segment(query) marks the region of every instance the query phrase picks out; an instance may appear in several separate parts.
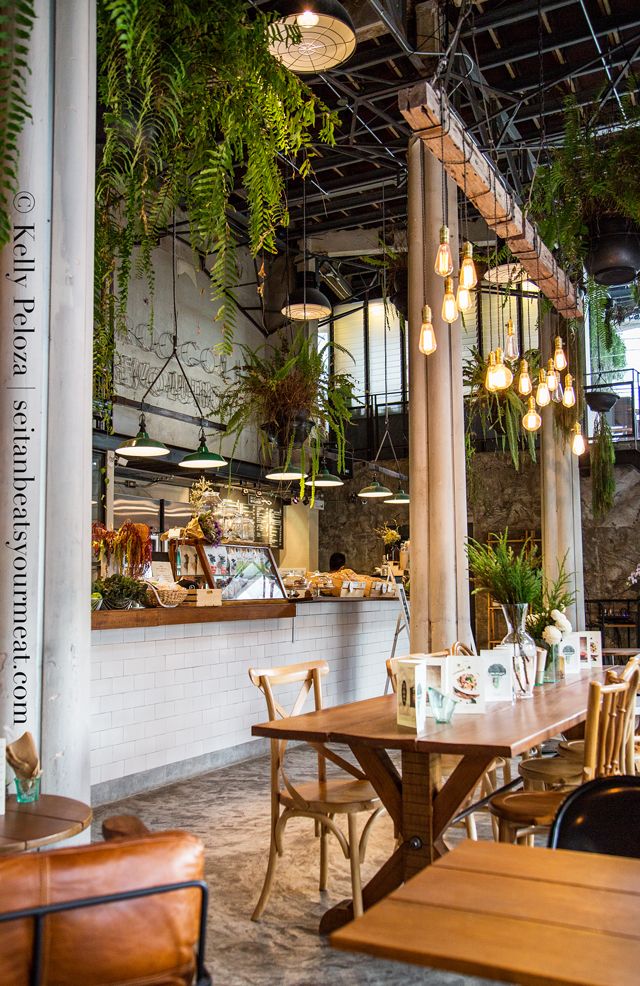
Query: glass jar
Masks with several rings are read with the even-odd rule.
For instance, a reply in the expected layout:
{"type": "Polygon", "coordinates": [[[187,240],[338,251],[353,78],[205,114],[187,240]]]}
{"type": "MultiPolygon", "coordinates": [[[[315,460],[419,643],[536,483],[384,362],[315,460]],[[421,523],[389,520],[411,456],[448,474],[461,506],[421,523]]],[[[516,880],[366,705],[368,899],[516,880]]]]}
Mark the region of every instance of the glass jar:
{"type": "Polygon", "coordinates": [[[511,647],[513,666],[513,685],[515,697],[521,699],[532,698],[535,681],[536,663],[536,645],[534,640],[526,630],[525,623],[528,610],[528,603],[501,604],[508,630],[507,634],[501,642],[501,646],[507,646],[511,647]]]}

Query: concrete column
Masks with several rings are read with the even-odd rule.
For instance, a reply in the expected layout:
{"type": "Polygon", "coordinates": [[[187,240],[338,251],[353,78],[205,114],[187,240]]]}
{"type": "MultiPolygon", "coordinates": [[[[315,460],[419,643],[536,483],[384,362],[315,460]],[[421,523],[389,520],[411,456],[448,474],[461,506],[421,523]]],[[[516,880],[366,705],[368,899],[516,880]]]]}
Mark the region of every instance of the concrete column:
{"type": "MultiPolygon", "coordinates": [[[[468,533],[464,407],[463,388],[462,326],[460,320],[450,327],[450,366],[449,370],[451,383],[451,435],[453,466],[453,497],[452,504],[454,512],[456,567],[455,579],[456,587],[456,616],[457,624],[456,639],[468,644],[473,643],[470,615],[470,594],[468,564],[465,546],[468,533]]],[[[449,179],[448,184],[448,208],[452,243],[458,246],[460,240],[458,226],[457,197],[457,186],[449,179]]]]}
{"type": "Polygon", "coordinates": [[[409,310],[408,333],[409,393],[409,454],[411,571],[411,612],[410,645],[412,653],[429,651],[429,528],[427,410],[427,361],[434,357],[426,357],[418,350],[422,307],[426,300],[424,296],[424,266],[426,262],[423,243],[423,176],[425,152],[421,140],[411,137],[408,150],[408,302],[409,310]]]}
{"type": "MultiPolygon", "coordinates": [[[[558,544],[558,531],[556,477],[557,466],[556,459],[556,442],[553,406],[551,402],[547,407],[541,409],[542,422],[540,455],[541,481],[541,513],[543,570],[547,579],[553,579],[557,576],[558,544]]],[[[541,366],[546,369],[547,361],[551,353],[551,338],[552,330],[550,314],[546,313],[540,320],[539,338],[541,358],[541,366]]]]}
{"type": "Polygon", "coordinates": [[[57,0],[55,7],[55,53],[52,239],[48,422],[42,730],[43,783],[45,791],[90,800],[89,752],[90,616],[88,597],[90,582],[90,545],[93,287],[96,75],[95,70],[95,0],[57,0]]]}
{"type": "MultiPolygon", "coordinates": [[[[425,214],[424,242],[427,297],[432,309],[437,345],[437,351],[426,359],[427,387],[427,425],[430,563],[429,568],[429,610],[431,634],[431,649],[435,651],[448,647],[458,637],[457,602],[457,564],[458,552],[456,518],[456,492],[454,470],[454,447],[457,441],[464,442],[464,431],[454,434],[451,336],[459,330],[459,325],[450,326],[440,317],[444,288],[443,280],[433,269],[442,221],[442,169],[435,157],[427,152],[425,156],[424,180],[425,214]]],[[[450,217],[454,225],[451,248],[456,266],[458,257],[457,227],[454,210],[450,217]]]]}
{"type": "Polygon", "coordinates": [[[579,466],[579,458],[571,453],[570,458],[571,462],[570,473],[571,478],[574,560],[575,583],[574,588],[576,599],[574,606],[574,628],[581,629],[586,629],[583,551],[581,497],[579,466]]]}
{"type": "MultiPolygon", "coordinates": [[[[576,591],[576,566],[575,543],[573,469],[572,459],[576,458],[571,451],[571,445],[569,440],[564,439],[562,435],[558,434],[556,444],[556,493],[558,538],[557,549],[558,562],[565,558],[565,569],[572,574],[571,585],[574,592],[576,591]]],[[[571,606],[567,611],[567,616],[573,626],[576,626],[576,606],[571,606]]]]}
{"type": "Polygon", "coordinates": [[[31,120],[27,121],[19,141],[18,188],[11,208],[11,238],[0,254],[0,450],[2,466],[0,473],[0,734],[12,740],[27,729],[40,741],[41,665],[43,602],[44,516],[51,200],[52,85],[53,73],[52,45],[53,21],[50,0],[35,0],[35,20],[29,46],[26,99],[31,109],[31,120]]]}

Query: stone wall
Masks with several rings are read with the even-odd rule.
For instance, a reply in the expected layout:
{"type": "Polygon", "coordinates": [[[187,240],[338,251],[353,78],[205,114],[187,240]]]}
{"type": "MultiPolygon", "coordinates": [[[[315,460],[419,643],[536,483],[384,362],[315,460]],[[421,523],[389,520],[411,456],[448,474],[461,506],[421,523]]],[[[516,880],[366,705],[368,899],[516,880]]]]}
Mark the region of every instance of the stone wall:
{"type": "MultiPolygon", "coordinates": [[[[581,477],[585,590],[586,599],[609,598],[637,598],[637,593],[628,589],[625,584],[629,574],[640,561],[640,472],[630,465],[616,466],[617,493],[614,508],[607,517],[595,522],[591,509],[591,480],[586,470],[581,477]]],[[[531,531],[540,533],[540,465],[524,458],[520,472],[515,472],[509,456],[498,453],[477,453],[473,462],[468,491],[469,524],[472,536],[484,542],[490,532],[502,531],[507,527],[513,532],[531,531]]],[[[373,529],[395,519],[400,526],[408,524],[408,508],[360,500],[356,494],[369,479],[370,474],[360,471],[355,479],[325,496],[325,510],[320,514],[319,561],[321,569],[326,569],[330,553],[340,550],[346,554],[348,567],[366,573],[381,562],[383,554],[381,543],[373,529]]],[[[487,638],[487,610],[485,597],[479,595],[475,600],[477,643],[484,646],[487,638]]],[[[400,463],[401,470],[408,473],[408,462],[400,463]]],[[[394,468],[392,462],[383,464],[394,468]]]]}

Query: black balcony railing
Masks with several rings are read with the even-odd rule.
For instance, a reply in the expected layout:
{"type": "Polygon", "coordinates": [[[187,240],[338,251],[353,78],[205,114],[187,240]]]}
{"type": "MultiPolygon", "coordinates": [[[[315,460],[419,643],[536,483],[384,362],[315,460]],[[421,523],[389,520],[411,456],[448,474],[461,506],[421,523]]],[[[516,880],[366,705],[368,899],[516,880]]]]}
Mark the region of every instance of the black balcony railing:
{"type": "MultiPolygon", "coordinates": [[[[634,368],[618,369],[587,375],[585,386],[585,398],[593,391],[612,391],[619,397],[611,410],[605,414],[611,430],[614,441],[617,445],[640,448],[640,374],[634,368]]],[[[592,410],[587,410],[586,432],[591,439],[597,415],[592,410]]]]}

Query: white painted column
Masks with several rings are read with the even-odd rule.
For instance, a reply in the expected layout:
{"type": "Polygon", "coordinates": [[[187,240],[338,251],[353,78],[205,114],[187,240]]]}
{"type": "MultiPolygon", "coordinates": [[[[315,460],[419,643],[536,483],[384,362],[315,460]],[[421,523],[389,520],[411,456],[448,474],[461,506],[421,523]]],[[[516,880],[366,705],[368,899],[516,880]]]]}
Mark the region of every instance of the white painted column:
{"type": "Polygon", "coordinates": [[[586,629],[584,574],[581,496],[579,465],[579,458],[571,453],[571,468],[570,472],[572,497],[573,541],[574,551],[575,581],[574,588],[576,599],[574,607],[575,613],[574,627],[578,629],[586,629]]]}
{"type": "Polygon", "coordinates": [[[26,83],[26,97],[33,118],[26,122],[19,141],[18,186],[11,212],[11,241],[0,254],[0,451],[2,466],[0,470],[0,734],[11,740],[27,729],[40,741],[41,670],[43,596],[45,461],[50,255],[52,120],[52,57],[53,21],[50,0],[35,0],[36,18],[30,39],[28,61],[31,70],[26,83]]]}
{"type": "Polygon", "coordinates": [[[55,57],[52,236],[46,522],[42,735],[43,790],[89,801],[89,757],[90,610],[88,598],[90,582],[90,543],[93,286],[96,74],[95,69],[95,0],[57,0],[55,7],[55,57]]]}
{"type": "Polygon", "coordinates": [[[411,579],[411,621],[410,646],[413,653],[429,651],[429,518],[427,416],[427,378],[426,362],[433,357],[425,357],[418,349],[424,293],[424,265],[426,261],[423,244],[423,165],[426,154],[421,139],[411,138],[408,150],[408,289],[409,437],[410,529],[411,553],[410,565],[411,579]]]}
{"type": "MultiPolygon", "coordinates": [[[[569,440],[563,439],[562,435],[558,433],[556,441],[556,493],[558,537],[557,550],[557,558],[559,562],[565,559],[565,568],[568,573],[572,573],[571,586],[575,593],[576,587],[575,527],[574,523],[573,466],[571,459],[576,458],[571,451],[571,445],[569,440]]],[[[573,626],[576,626],[576,607],[572,606],[567,609],[567,616],[573,626]]]]}
{"type": "MultiPolygon", "coordinates": [[[[427,152],[424,171],[425,219],[424,240],[427,299],[432,309],[437,345],[436,352],[426,359],[427,377],[427,426],[430,566],[429,571],[429,610],[431,634],[430,643],[433,652],[448,647],[458,637],[457,602],[457,560],[456,493],[454,473],[454,446],[457,440],[464,444],[464,430],[457,437],[454,433],[453,411],[451,335],[460,330],[458,325],[449,326],[441,317],[444,283],[433,267],[439,241],[439,231],[442,224],[442,169],[435,157],[427,152]]],[[[451,217],[452,225],[451,248],[456,266],[458,257],[457,224],[454,211],[451,217]]]]}

